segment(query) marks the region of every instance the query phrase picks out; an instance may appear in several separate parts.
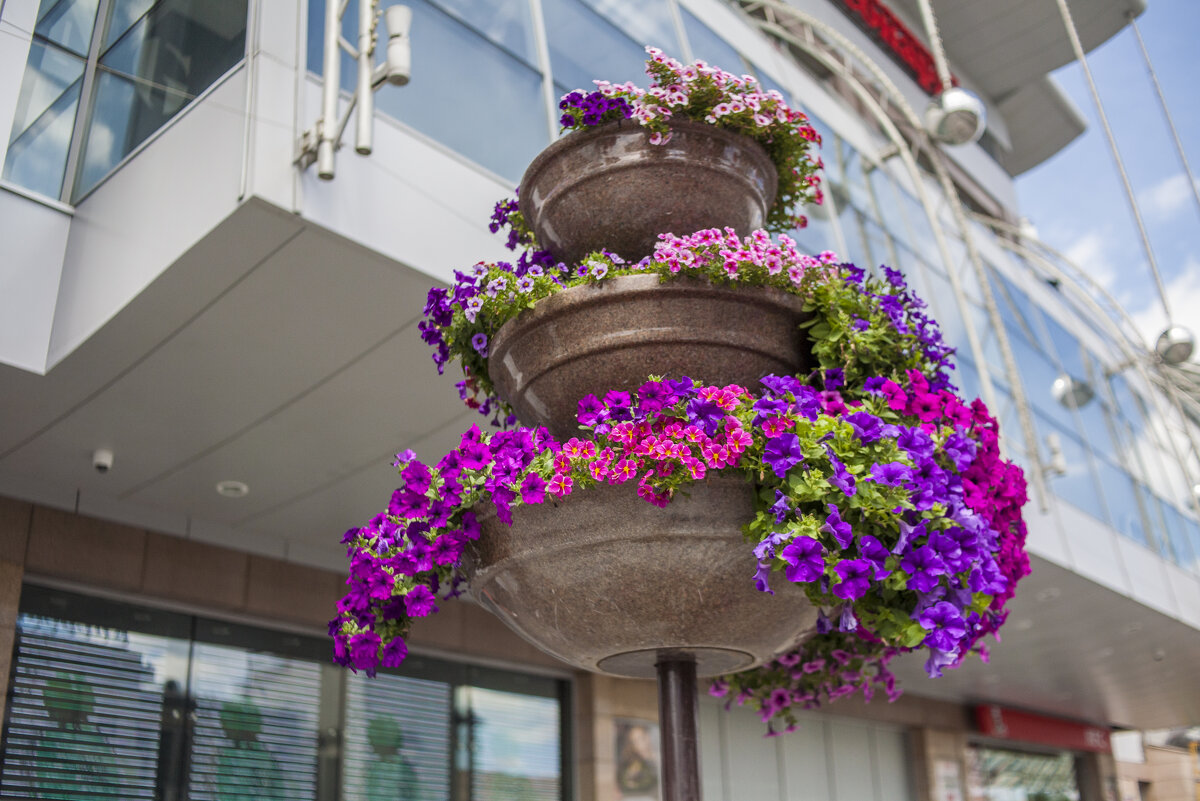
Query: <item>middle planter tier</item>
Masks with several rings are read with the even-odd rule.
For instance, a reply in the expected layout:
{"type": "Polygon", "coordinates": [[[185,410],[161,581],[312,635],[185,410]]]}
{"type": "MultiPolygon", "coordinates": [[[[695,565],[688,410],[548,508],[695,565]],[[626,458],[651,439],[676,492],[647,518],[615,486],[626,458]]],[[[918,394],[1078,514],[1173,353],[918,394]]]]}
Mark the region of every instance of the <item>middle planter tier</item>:
{"type": "Polygon", "coordinates": [[[663,509],[637,498],[635,482],[578,489],[565,499],[514,508],[512,528],[498,520],[490,503],[477,507],[483,535],[469,547],[471,594],[527,641],[577,668],[619,676],[653,679],[659,657],[692,656],[702,677],[755,667],[800,641],[814,630],[817,613],[800,586],[774,575],[774,595],[758,591],[753,580],[753,547],[745,541],[740,529],[754,514],[753,488],[739,476],[715,475],[692,485],[663,509]]]}
{"type": "Polygon", "coordinates": [[[634,391],[652,375],[676,378],[684,376],[719,386],[738,384],[755,391],[759,378],[769,374],[805,374],[810,368],[809,348],[799,326],[806,318],[801,298],[770,287],[720,287],[703,280],[674,278],[664,282],[657,274],[620,276],[596,284],[573,287],[545,299],[506,324],[492,337],[489,374],[499,396],[510,403],[523,425],[545,425],[562,440],[578,432],[576,417],[579,399],[591,393],[603,397],[610,390],[634,391]]]}

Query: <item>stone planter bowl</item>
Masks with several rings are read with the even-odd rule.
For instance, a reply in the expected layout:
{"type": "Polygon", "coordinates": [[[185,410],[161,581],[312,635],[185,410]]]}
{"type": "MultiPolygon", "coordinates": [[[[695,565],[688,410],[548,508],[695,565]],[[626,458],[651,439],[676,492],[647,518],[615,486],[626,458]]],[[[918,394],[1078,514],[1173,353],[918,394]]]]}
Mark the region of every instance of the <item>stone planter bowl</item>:
{"type": "Polygon", "coordinates": [[[603,248],[633,262],[651,254],[660,233],[688,234],[707,228],[732,226],[741,236],[761,227],[774,200],[778,183],[775,166],[761,145],[750,138],[705,124],[682,120],[671,123],[672,138],[664,145],[650,144],[648,131],[629,119],[584,131],[573,132],[551,144],[529,165],[520,183],[519,208],[542,246],[568,265],[578,263],[589,253],[603,248]]]}
{"type": "Polygon", "coordinates": [[[811,368],[806,340],[798,326],[806,317],[801,299],[780,290],[762,287],[719,288],[700,279],[673,279],[663,284],[657,274],[620,276],[597,284],[574,287],[547,298],[501,327],[490,342],[489,375],[500,397],[507,401],[525,426],[546,425],[556,437],[565,439],[578,431],[576,417],[579,399],[591,393],[601,397],[609,390],[635,391],[651,375],[677,378],[684,375],[719,386],[736,383],[753,390],[758,387],[758,379],[767,374],[804,374],[811,368]]]}
{"type": "Polygon", "coordinates": [[[716,475],[690,486],[690,497],[678,496],[663,510],[637,498],[635,482],[579,490],[561,501],[516,507],[511,529],[496,518],[490,502],[477,508],[483,533],[469,548],[470,593],[522,637],[544,651],[580,669],[623,677],[653,678],[659,653],[694,655],[699,676],[717,675],[757,666],[812,633],[817,615],[801,587],[773,575],[774,596],[755,589],[752,546],[744,541],[740,527],[753,515],[753,488],[740,477],[716,475]]]}

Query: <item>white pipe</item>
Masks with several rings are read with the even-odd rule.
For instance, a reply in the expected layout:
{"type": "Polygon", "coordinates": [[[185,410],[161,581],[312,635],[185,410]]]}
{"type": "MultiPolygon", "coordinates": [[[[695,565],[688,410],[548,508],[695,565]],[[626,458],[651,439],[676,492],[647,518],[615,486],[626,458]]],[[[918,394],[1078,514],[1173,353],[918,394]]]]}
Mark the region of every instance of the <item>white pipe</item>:
{"type": "Polygon", "coordinates": [[[335,167],[334,159],[335,139],[338,126],[338,100],[340,80],[340,53],[339,34],[340,20],[338,0],[326,0],[324,56],[323,101],[317,152],[318,177],[325,180],[330,180],[334,177],[335,167]]]}
{"type": "Polygon", "coordinates": [[[361,155],[368,155],[372,152],[373,116],[374,111],[372,82],[375,33],[375,0],[359,0],[358,74],[356,95],[358,99],[356,126],[356,152],[361,155]]]}

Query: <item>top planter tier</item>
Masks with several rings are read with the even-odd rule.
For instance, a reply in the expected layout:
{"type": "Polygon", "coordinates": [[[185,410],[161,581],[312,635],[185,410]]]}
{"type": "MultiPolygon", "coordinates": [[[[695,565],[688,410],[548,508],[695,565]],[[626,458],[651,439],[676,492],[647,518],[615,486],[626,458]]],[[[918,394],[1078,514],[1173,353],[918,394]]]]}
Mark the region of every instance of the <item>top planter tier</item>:
{"type": "Polygon", "coordinates": [[[649,132],[633,121],[625,120],[570,134],[553,143],[530,164],[520,184],[520,210],[542,246],[568,265],[580,262],[589,252],[604,249],[633,261],[652,254],[659,233],[689,234],[702,229],[732,227],[742,236],[763,226],[777,190],[777,170],[762,146],[750,138],[690,120],[671,123],[672,138],[665,144],[651,145],[649,132]]]}

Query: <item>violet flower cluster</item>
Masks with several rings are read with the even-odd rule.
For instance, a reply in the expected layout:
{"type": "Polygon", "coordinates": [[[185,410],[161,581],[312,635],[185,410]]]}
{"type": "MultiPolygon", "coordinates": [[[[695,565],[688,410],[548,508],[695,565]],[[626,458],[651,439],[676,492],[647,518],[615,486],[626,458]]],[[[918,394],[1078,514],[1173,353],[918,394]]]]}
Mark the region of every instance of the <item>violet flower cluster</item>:
{"type": "Polygon", "coordinates": [[[817,172],[824,166],[810,148],[820,145],[820,137],[802,112],[790,108],[780,91],[763,89],[754,76],[733,74],[699,60],[687,66],[665,55],[659,48],[647,47],[646,73],[654,81],[647,90],[628,82],[620,85],[597,79],[595,91],[574,90],[560,100],[560,124],[567,130],[580,130],[629,118],[650,131],[650,142],[664,145],[671,137],[671,121],[683,119],[708,124],[747,136],[761,143],[777,168],[779,180],[776,199],[768,214],[768,228],[779,233],[806,225],[806,218],[793,211],[806,203],[821,204],[823,197],[817,172]]]}
{"type": "Polygon", "coordinates": [[[921,372],[911,370],[904,384],[876,375],[856,389],[844,386],[842,370],[828,369],[807,377],[768,376],[757,394],[739,386],[702,386],[689,379],[650,379],[634,393],[615,391],[579,402],[579,422],[587,435],[559,443],[543,429],[520,428],[488,434],[472,426],[455,449],[431,466],[406,453],[397,456],[403,481],[385,513],[347,534],[351,586],[331,624],[337,662],[370,672],[399,664],[407,652],[404,639],[413,620],[436,611],[437,598],[456,595],[463,580],[462,553],[481,533],[475,514],[486,503],[510,526],[514,507],[568,496],[600,483],[631,484],[645,501],[665,507],[680,489],[716,470],[737,471],[759,486],[757,511],[744,530],[754,546],[746,577],[766,593],[779,580],[801,584],[820,611],[822,634],[801,649],[800,656],[854,634],[852,664],[838,657],[779,673],[795,656],[786,654],[764,668],[727,678],[743,699],[757,702],[765,720],[887,680],[886,661],[901,651],[925,648],[931,676],[959,662],[1003,622],[1003,603],[1027,568],[1019,510],[1025,493],[1019,469],[999,459],[994,422],[979,400],[967,406],[948,390],[934,390],[921,372]]]}
{"type": "MultiPolygon", "coordinates": [[[[467,271],[456,271],[455,286],[430,289],[420,327],[422,338],[434,349],[433,358],[440,373],[451,360],[459,361],[465,377],[457,386],[464,403],[499,423],[511,420],[511,410],[497,397],[488,373],[488,344],[504,324],[545,297],[573,287],[597,283],[617,276],[651,272],[666,280],[695,277],[725,286],[769,286],[803,297],[815,317],[809,335],[819,362],[844,368],[846,382],[853,383],[897,367],[926,370],[938,390],[952,386],[946,376],[952,350],[942,343],[936,323],[924,313],[924,303],[912,294],[897,271],[883,267],[883,278],[872,277],[827,251],[814,257],[800,252],[792,239],[785,234],[773,239],[761,229],[741,239],[731,230],[707,229],[684,236],[662,234],[652,256],[629,264],[615,254],[597,251],[577,266],[554,262],[547,251],[525,250],[516,262],[479,263],[467,271]]],[[[497,218],[512,214],[516,203],[503,202],[497,206],[497,218]]]]}

